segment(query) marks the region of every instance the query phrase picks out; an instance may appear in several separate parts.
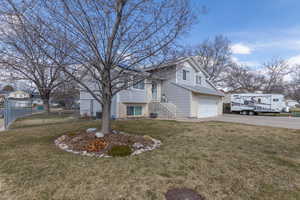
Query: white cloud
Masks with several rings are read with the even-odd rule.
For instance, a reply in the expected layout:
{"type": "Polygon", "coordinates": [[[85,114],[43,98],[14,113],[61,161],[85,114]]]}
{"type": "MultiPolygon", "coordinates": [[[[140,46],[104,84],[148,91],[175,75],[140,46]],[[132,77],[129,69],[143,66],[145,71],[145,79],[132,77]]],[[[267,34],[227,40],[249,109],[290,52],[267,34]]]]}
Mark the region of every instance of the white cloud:
{"type": "Polygon", "coordinates": [[[256,68],[260,66],[261,65],[257,62],[253,61],[242,61],[240,60],[236,57],[232,56],[232,61],[240,65],[249,67],[254,68],[256,68]]]}
{"type": "Polygon", "coordinates": [[[252,50],[250,47],[241,43],[236,43],[238,44],[235,44],[231,46],[231,51],[232,49],[233,54],[251,54],[252,50]]]}
{"type": "Polygon", "coordinates": [[[288,63],[293,66],[294,65],[300,65],[300,55],[296,55],[298,56],[294,56],[288,59],[288,63]]]}

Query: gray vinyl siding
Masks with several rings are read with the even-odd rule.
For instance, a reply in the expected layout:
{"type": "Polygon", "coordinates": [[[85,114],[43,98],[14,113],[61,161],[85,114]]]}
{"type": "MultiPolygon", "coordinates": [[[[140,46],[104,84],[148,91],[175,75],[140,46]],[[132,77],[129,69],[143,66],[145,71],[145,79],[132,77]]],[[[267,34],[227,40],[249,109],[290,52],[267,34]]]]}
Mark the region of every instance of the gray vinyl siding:
{"type": "Polygon", "coordinates": [[[125,90],[119,92],[119,102],[124,103],[147,103],[148,101],[147,94],[146,85],[145,83],[145,88],[144,90],[134,89],[132,88],[125,90]]]}
{"type": "Polygon", "coordinates": [[[192,97],[191,92],[183,88],[177,86],[168,81],[164,81],[162,87],[162,94],[164,94],[167,96],[168,102],[172,103],[176,105],[176,117],[182,118],[191,116],[191,99],[192,97]]]}
{"type": "Polygon", "coordinates": [[[177,65],[176,74],[176,83],[181,84],[191,85],[193,86],[197,85],[196,82],[196,75],[201,76],[201,86],[209,88],[214,89],[211,85],[207,80],[207,78],[205,74],[201,71],[197,71],[194,67],[187,62],[185,62],[178,66],[177,65]],[[190,79],[188,80],[183,80],[183,70],[188,70],[190,73],[190,79]]]}

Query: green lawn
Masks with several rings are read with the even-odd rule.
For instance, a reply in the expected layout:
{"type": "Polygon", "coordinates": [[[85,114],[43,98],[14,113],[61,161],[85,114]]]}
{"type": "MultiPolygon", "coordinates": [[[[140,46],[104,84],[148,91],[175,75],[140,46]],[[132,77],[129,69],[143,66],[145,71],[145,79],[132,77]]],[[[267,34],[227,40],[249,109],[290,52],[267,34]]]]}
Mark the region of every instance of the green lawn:
{"type": "Polygon", "coordinates": [[[178,187],[186,187],[194,189],[211,200],[227,199],[254,200],[266,200],[270,199],[287,200],[300,200],[300,131],[283,129],[217,122],[187,123],[171,121],[145,120],[117,121],[113,123],[114,128],[131,133],[150,136],[160,139],[163,143],[162,147],[156,150],[135,156],[123,158],[93,158],[76,155],[62,151],[53,144],[54,139],[63,134],[98,126],[99,121],[90,121],[74,120],[67,116],[54,117],[35,116],[35,117],[17,121],[8,132],[1,132],[0,143],[0,199],[18,199],[25,200],[29,199],[46,200],[50,199],[83,200],[109,200],[113,199],[124,200],[130,199],[145,200],[164,199],[164,194],[169,188],[178,187]],[[37,122],[37,117],[45,120],[37,122]],[[62,121],[57,123],[58,118],[62,121]]]}

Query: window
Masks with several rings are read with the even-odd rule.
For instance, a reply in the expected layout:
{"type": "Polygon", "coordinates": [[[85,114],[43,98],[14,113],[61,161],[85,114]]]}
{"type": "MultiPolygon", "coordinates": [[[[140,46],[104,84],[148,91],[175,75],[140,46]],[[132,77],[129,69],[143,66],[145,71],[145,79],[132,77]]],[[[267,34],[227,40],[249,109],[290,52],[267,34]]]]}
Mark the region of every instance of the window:
{"type": "Polygon", "coordinates": [[[182,73],[183,75],[182,79],[185,80],[189,80],[189,76],[190,72],[187,70],[183,70],[182,73]]]}
{"type": "Polygon", "coordinates": [[[127,106],[127,115],[130,116],[138,116],[142,115],[142,106],[127,106]]]}
{"type": "Polygon", "coordinates": [[[279,102],[279,99],[273,99],[273,102],[279,102]]]}
{"type": "Polygon", "coordinates": [[[201,85],[201,76],[197,75],[196,78],[196,84],[201,85]]]}
{"type": "Polygon", "coordinates": [[[258,103],[260,103],[261,105],[262,100],[261,102],[261,98],[258,98],[258,103]]]}
{"type": "Polygon", "coordinates": [[[134,89],[138,89],[143,90],[145,89],[145,85],[144,81],[141,81],[139,82],[134,85],[133,86],[134,89]]]}

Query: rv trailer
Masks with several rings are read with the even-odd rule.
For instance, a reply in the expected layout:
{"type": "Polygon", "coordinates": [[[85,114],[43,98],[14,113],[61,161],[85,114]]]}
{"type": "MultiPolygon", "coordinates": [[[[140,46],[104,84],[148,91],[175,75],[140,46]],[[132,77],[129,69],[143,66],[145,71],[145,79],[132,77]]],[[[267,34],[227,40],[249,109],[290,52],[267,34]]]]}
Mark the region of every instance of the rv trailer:
{"type": "Polygon", "coordinates": [[[260,113],[279,113],[284,109],[285,105],[284,100],[284,96],[280,94],[254,94],[248,93],[250,94],[232,94],[231,97],[231,112],[237,112],[243,115],[254,115],[260,113]]]}

